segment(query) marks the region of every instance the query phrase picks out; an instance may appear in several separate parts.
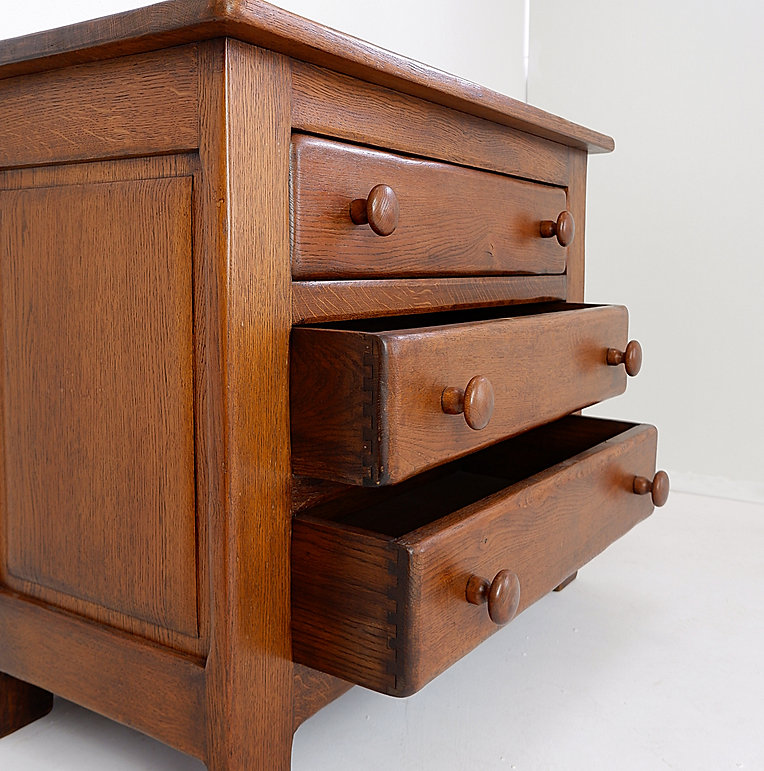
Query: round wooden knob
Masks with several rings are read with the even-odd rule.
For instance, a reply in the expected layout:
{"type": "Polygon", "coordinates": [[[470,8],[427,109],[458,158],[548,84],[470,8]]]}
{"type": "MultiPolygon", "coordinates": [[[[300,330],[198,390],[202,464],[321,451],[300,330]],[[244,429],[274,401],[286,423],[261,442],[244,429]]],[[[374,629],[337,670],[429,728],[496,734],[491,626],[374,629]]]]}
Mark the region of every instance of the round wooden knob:
{"type": "Polygon", "coordinates": [[[447,414],[463,414],[467,425],[474,430],[482,430],[487,426],[493,414],[495,401],[493,386],[487,377],[479,375],[471,379],[464,390],[454,387],[446,387],[442,393],[441,400],[442,411],[447,414]]]}
{"type": "Polygon", "coordinates": [[[559,215],[556,221],[549,220],[545,220],[540,223],[540,233],[542,238],[548,238],[556,236],[558,242],[561,246],[566,247],[573,241],[575,233],[575,223],[572,214],[568,211],[564,209],[559,215]]]}
{"type": "Polygon", "coordinates": [[[652,481],[645,477],[639,476],[635,476],[633,483],[633,490],[635,494],[642,495],[651,494],[653,504],[657,507],[663,506],[667,501],[670,489],[670,482],[668,474],[665,471],[661,470],[656,472],[652,481]]]}
{"type": "Polygon", "coordinates": [[[518,576],[511,571],[506,569],[500,571],[490,583],[485,579],[475,575],[471,576],[468,581],[466,591],[466,600],[475,605],[487,604],[489,617],[496,624],[500,626],[505,624],[513,619],[518,609],[520,598],[520,586],[518,576]]]}
{"type": "Polygon", "coordinates": [[[373,187],[366,199],[356,199],[351,202],[350,209],[351,220],[358,225],[368,224],[375,233],[381,236],[389,236],[394,232],[398,224],[399,216],[399,206],[397,197],[393,189],[389,185],[380,184],[373,187]]]}
{"type": "Polygon", "coordinates": [[[638,374],[642,365],[642,348],[638,341],[632,340],[627,345],[624,352],[614,348],[609,348],[607,352],[607,365],[616,366],[624,363],[627,375],[634,376],[638,374]]]}

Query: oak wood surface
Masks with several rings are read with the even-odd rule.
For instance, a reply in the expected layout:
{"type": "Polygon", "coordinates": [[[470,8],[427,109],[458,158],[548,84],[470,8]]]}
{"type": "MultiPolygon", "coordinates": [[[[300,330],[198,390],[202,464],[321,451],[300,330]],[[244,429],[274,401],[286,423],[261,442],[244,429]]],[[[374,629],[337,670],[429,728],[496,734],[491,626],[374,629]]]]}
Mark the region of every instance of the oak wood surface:
{"type": "Polygon", "coordinates": [[[102,625],[82,621],[81,617],[40,604],[3,589],[0,593],[0,625],[3,643],[0,647],[0,670],[26,682],[42,685],[49,691],[154,737],[175,748],[198,757],[204,757],[206,738],[201,728],[205,719],[204,688],[204,670],[198,661],[132,635],[118,633],[102,625]]]}
{"type": "Polygon", "coordinates": [[[357,143],[475,168],[485,169],[552,184],[566,185],[568,181],[568,148],[564,145],[405,94],[293,59],[292,64],[292,109],[294,130],[347,140],[357,143]]]}
{"type": "Polygon", "coordinates": [[[565,209],[565,191],[498,175],[371,150],[357,146],[306,136],[293,138],[292,167],[293,242],[292,255],[292,275],[299,279],[511,274],[515,273],[558,274],[565,270],[566,251],[555,240],[541,238],[540,223],[565,209]],[[371,190],[381,184],[392,188],[400,211],[394,230],[385,237],[353,221],[350,210],[352,201],[366,198],[371,190]]]}
{"type": "Polygon", "coordinates": [[[54,599],[42,587],[194,638],[198,637],[194,468],[192,324],[191,176],[65,185],[1,191],[0,249],[2,253],[3,427],[6,546],[2,573],[12,586],[16,579],[35,586],[32,593],[45,599],[54,599]]]}
{"type": "Polygon", "coordinates": [[[469,604],[466,593],[471,575],[493,576],[506,569],[519,576],[519,612],[548,592],[653,511],[649,497],[635,494],[631,486],[635,474],[653,475],[657,435],[654,428],[571,416],[446,466],[440,473],[404,483],[397,492],[329,521],[306,510],[295,518],[293,536],[293,642],[296,661],[393,696],[413,693],[497,629],[484,607],[469,604]],[[554,443],[560,429],[563,450],[554,443]]]}
{"type": "Polygon", "coordinates": [[[460,308],[487,307],[517,303],[532,303],[564,300],[566,296],[566,276],[500,276],[467,278],[340,280],[292,282],[293,323],[297,324],[305,322],[311,323],[449,310],[460,308]]]}
{"type": "Polygon", "coordinates": [[[53,707],[53,694],[4,674],[0,672],[0,738],[9,734],[48,714],[53,707]]]}
{"type": "Polygon", "coordinates": [[[341,696],[353,687],[353,684],[302,665],[294,664],[294,727],[295,731],[304,722],[325,706],[341,696]]]}
{"type": "Polygon", "coordinates": [[[213,493],[217,499],[211,509],[212,638],[206,671],[207,721],[198,727],[207,734],[206,762],[211,771],[286,770],[290,768],[293,727],[293,667],[291,662],[289,592],[290,509],[288,351],[291,311],[289,264],[289,69],[285,58],[232,40],[211,44],[204,57],[205,72],[201,159],[209,176],[203,192],[207,220],[203,250],[209,256],[212,279],[208,301],[209,334],[218,341],[220,356],[210,374],[216,381],[208,408],[221,422],[215,461],[224,467],[213,493]]]}
{"type": "Polygon", "coordinates": [[[395,483],[421,471],[624,391],[626,378],[621,368],[607,366],[606,352],[611,343],[618,346],[626,340],[628,317],[624,307],[554,305],[550,307],[526,306],[457,313],[450,316],[405,317],[399,321],[357,322],[335,327],[295,327],[292,336],[291,387],[292,423],[292,465],[295,473],[353,484],[374,485],[395,483]],[[490,379],[496,400],[491,420],[482,431],[472,430],[460,415],[443,414],[442,393],[446,387],[465,387],[477,374],[490,379]]]}
{"type": "Polygon", "coordinates": [[[157,53],[150,53],[41,73],[22,78],[0,79],[0,100],[3,118],[0,122],[0,167],[43,165],[47,163],[194,150],[198,145],[198,54],[196,46],[191,45],[157,53]]]}
{"type": "Polygon", "coordinates": [[[567,264],[566,268],[567,286],[567,301],[572,302],[583,302],[584,298],[585,264],[585,231],[587,160],[586,152],[569,148],[569,179],[567,193],[567,208],[571,213],[576,224],[576,237],[567,250],[567,264]]]}
{"type": "MultiPolygon", "coordinates": [[[[56,589],[6,574],[3,581],[19,592],[45,601],[56,607],[64,608],[121,630],[127,631],[200,657],[206,653],[208,641],[208,603],[207,560],[202,557],[207,551],[207,529],[205,516],[198,516],[197,521],[198,631],[194,629],[192,637],[182,633],[56,589]]],[[[76,191],[104,183],[182,178],[189,178],[199,173],[197,156],[193,154],[177,156],[160,156],[156,157],[7,170],[0,173],[0,190],[21,190],[39,188],[57,188],[69,190],[76,201],[76,191]]],[[[196,378],[205,368],[205,346],[197,346],[194,369],[196,378]]],[[[204,423],[194,419],[195,441],[198,451],[203,445],[206,431],[204,423]]],[[[203,475],[199,472],[197,479],[198,500],[205,501],[203,475]]],[[[194,329],[203,329],[201,309],[197,306],[194,310],[194,329]]],[[[203,396],[203,390],[198,383],[195,389],[194,400],[197,407],[203,396]]],[[[4,554],[8,551],[3,546],[5,529],[0,527],[0,553],[4,554]]],[[[198,230],[201,218],[194,216],[194,226],[198,230]]],[[[204,285],[198,276],[194,282],[198,288],[204,285]]],[[[74,202],[69,214],[77,211],[74,202]]],[[[168,564],[168,575],[174,569],[168,564]]]]}
{"type": "Polygon", "coordinates": [[[234,37],[258,46],[455,109],[562,143],[596,152],[613,150],[614,144],[611,138],[485,88],[439,71],[289,13],[259,0],[172,0],[164,3],[5,42],[0,49],[0,78],[74,64],[224,36],[234,37]]]}

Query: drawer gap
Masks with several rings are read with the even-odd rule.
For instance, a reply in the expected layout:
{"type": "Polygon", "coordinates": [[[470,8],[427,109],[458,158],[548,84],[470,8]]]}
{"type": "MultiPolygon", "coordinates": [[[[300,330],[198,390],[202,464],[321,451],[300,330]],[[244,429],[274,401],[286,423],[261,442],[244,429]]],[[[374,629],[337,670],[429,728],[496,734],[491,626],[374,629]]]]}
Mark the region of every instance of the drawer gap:
{"type": "Polygon", "coordinates": [[[336,499],[308,510],[302,517],[331,520],[343,527],[351,527],[395,539],[439,520],[485,499],[558,464],[569,460],[633,428],[631,423],[572,416],[529,431],[516,437],[391,487],[361,490],[348,485],[349,500],[344,504],[336,499]]]}

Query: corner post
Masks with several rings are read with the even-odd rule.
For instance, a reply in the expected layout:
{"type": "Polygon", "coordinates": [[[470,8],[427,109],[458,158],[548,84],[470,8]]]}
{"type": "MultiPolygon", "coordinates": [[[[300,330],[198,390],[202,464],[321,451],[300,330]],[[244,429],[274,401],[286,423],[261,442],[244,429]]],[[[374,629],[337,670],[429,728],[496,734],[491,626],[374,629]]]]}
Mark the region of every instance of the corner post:
{"type": "Polygon", "coordinates": [[[207,272],[206,340],[215,351],[210,368],[208,418],[217,428],[206,459],[210,488],[211,643],[206,672],[207,708],[207,766],[215,771],[286,771],[290,768],[293,727],[293,671],[290,636],[290,484],[288,349],[291,320],[291,291],[289,245],[289,165],[291,88],[289,62],[285,57],[228,38],[207,43],[203,51],[202,122],[200,156],[203,171],[201,256],[207,272]]]}

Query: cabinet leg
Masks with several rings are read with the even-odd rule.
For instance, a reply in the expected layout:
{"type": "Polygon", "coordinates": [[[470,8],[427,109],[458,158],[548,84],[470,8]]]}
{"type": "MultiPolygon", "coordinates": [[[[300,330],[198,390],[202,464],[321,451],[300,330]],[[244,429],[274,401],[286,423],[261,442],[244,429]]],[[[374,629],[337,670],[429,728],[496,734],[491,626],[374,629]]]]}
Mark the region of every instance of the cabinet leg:
{"type": "Polygon", "coordinates": [[[577,570],[567,578],[554,589],[555,592],[559,592],[566,588],[570,583],[576,579],[577,575],[577,570]]]}
{"type": "Polygon", "coordinates": [[[48,714],[53,706],[53,694],[0,672],[0,738],[13,732],[48,714]]]}
{"type": "Polygon", "coordinates": [[[218,741],[215,754],[207,760],[207,771],[291,771],[292,741],[290,733],[290,738],[281,742],[267,741],[263,743],[253,736],[235,737],[227,737],[232,744],[227,749],[218,741]]]}

